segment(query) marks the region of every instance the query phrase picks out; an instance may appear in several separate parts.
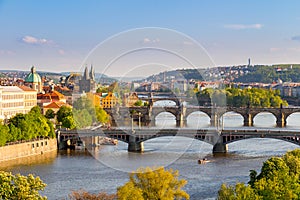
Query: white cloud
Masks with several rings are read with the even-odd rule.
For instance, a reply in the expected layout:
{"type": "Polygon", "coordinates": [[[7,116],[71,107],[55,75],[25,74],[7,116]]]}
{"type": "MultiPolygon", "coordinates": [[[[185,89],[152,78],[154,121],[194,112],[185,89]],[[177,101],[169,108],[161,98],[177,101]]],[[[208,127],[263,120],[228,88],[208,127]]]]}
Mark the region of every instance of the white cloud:
{"type": "Polygon", "coordinates": [[[31,36],[27,36],[29,35],[25,36],[21,39],[22,41],[23,42],[29,44],[49,44],[53,42],[46,39],[42,38],[40,38],[42,39],[31,36]]]}
{"type": "Polygon", "coordinates": [[[252,29],[260,29],[264,26],[261,24],[228,24],[224,25],[224,28],[236,30],[252,29]]]}
{"type": "Polygon", "coordinates": [[[143,44],[156,43],[160,42],[160,39],[159,38],[153,39],[148,38],[144,38],[142,42],[143,44]]]}

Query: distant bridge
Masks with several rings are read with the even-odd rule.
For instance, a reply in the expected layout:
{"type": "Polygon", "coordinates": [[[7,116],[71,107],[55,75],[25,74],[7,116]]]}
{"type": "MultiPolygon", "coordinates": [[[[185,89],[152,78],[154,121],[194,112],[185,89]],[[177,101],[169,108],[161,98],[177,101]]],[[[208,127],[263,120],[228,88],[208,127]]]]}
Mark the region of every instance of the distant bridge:
{"type": "Polygon", "coordinates": [[[156,129],[144,128],[135,130],[127,129],[98,129],[93,131],[91,130],[80,130],[60,131],[59,137],[61,141],[72,138],[81,138],[99,136],[104,136],[122,141],[128,143],[128,151],[135,152],[139,152],[143,151],[143,142],[155,138],[169,136],[178,136],[187,137],[199,140],[213,145],[213,153],[225,153],[229,150],[227,144],[233,142],[246,139],[253,138],[271,138],[283,140],[295,144],[300,145],[300,129],[299,131],[284,129],[256,129],[252,128],[242,129],[233,129],[217,130],[213,128],[205,129],[191,129],[185,128],[163,129],[156,129]]]}
{"type": "Polygon", "coordinates": [[[210,119],[211,126],[217,126],[221,118],[225,113],[230,112],[234,112],[241,115],[243,118],[244,126],[253,126],[253,121],[254,117],[260,113],[267,112],[273,114],[276,119],[276,125],[279,127],[285,127],[287,123],[287,118],[292,114],[300,111],[300,107],[290,108],[261,108],[243,107],[239,108],[235,107],[215,107],[193,106],[182,106],[167,106],[163,107],[159,106],[130,107],[120,107],[105,109],[111,117],[113,122],[117,126],[123,125],[123,122],[127,120],[127,121],[131,122],[131,118],[135,118],[140,117],[141,122],[142,122],[146,125],[154,126],[155,122],[155,117],[161,113],[166,112],[170,113],[175,116],[176,122],[177,127],[184,127],[186,123],[187,117],[192,113],[199,111],[205,113],[210,119]]]}

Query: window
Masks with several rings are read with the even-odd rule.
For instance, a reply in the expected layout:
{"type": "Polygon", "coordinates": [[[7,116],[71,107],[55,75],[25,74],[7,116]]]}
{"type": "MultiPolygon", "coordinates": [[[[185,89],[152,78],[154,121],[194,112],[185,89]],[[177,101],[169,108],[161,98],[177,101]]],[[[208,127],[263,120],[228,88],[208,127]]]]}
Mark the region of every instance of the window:
{"type": "Polygon", "coordinates": [[[33,142],[32,144],[32,148],[36,147],[35,146],[33,142]]]}

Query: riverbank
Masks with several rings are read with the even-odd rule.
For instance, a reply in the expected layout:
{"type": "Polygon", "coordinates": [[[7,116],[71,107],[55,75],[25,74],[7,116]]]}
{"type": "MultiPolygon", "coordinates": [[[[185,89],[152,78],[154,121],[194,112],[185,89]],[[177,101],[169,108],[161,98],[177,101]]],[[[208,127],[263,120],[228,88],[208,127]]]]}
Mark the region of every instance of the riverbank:
{"type": "Polygon", "coordinates": [[[8,145],[0,147],[0,164],[1,166],[7,163],[8,162],[23,158],[47,154],[51,152],[56,152],[57,150],[57,141],[54,137],[54,139],[41,139],[25,142],[8,145]]]}

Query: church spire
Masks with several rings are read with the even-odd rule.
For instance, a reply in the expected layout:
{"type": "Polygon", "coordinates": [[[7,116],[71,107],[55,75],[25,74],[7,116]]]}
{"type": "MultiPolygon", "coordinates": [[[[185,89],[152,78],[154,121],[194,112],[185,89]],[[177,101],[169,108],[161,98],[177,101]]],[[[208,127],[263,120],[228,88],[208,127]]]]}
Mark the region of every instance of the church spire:
{"type": "Polygon", "coordinates": [[[93,66],[94,65],[91,65],[90,72],[90,78],[91,80],[95,80],[95,72],[93,66]]]}
{"type": "Polygon", "coordinates": [[[84,78],[83,76],[84,80],[88,80],[89,79],[89,75],[87,66],[85,67],[84,78]]]}

